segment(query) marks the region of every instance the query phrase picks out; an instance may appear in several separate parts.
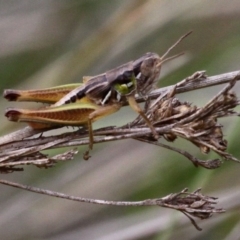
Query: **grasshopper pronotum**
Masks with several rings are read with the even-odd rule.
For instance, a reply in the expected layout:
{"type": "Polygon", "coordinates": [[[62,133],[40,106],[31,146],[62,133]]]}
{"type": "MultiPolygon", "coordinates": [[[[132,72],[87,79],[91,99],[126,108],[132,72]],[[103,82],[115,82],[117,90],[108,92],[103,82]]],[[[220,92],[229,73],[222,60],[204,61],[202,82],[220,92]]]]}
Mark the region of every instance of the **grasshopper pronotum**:
{"type": "Polygon", "coordinates": [[[34,90],[27,90],[25,91],[8,89],[4,91],[4,97],[10,101],[25,101],[46,102],[53,105],[35,110],[11,108],[7,109],[5,115],[10,121],[21,122],[27,122],[33,129],[50,129],[62,126],[82,126],[87,125],[89,130],[89,148],[92,149],[94,140],[93,137],[92,122],[115,112],[121,108],[123,102],[127,100],[132,109],[141,115],[151,130],[155,138],[158,139],[158,134],[154,127],[135,100],[136,93],[146,96],[152,90],[160,76],[161,67],[163,63],[182,54],[167,58],[165,58],[172,48],[176,46],[180,41],[191,33],[190,32],[183,36],[172,46],[168,50],[162,57],[155,53],[147,53],[135,61],[131,61],[118,67],[96,76],[84,78],[82,84],[70,84],[46,89],[34,90]]]}

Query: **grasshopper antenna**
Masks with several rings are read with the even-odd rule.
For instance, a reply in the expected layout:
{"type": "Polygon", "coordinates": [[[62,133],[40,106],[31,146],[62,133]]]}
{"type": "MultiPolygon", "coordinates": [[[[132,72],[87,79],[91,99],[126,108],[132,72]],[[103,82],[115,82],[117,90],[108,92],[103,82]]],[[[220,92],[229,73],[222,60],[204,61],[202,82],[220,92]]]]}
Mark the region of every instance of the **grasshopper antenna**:
{"type": "Polygon", "coordinates": [[[178,54],[165,59],[164,59],[174,47],[175,47],[185,38],[193,32],[191,31],[181,37],[166,51],[160,59],[162,60],[157,64],[157,67],[161,66],[163,63],[178,57],[184,54],[183,52],[178,54]]]}
{"type": "Polygon", "coordinates": [[[165,62],[169,61],[178,57],[185,54],[184,53],[184,52],[177,54],[173,56],[167,58],[161,61],[160,64],[161,65],[165,62]]]}
{"type": "Polygon", "coordinates": [[[191,31],[189,32],[178,39],[177,42],[174,43],[164,54],[161,58],[164,59],[164,57],[166,57],[172,49],[176,47],[183,39],[190,35],[193,31],[191,31]]]}

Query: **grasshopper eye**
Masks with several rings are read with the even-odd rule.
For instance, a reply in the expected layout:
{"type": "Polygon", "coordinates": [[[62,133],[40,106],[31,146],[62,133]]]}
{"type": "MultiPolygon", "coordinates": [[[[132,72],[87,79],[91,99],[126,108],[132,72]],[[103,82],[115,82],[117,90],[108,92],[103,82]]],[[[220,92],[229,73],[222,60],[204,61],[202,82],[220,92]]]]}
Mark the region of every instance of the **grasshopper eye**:
{"type": "Polygon", "coordinates": [[[156,72],[156,66],[160,59],[154,58],[148,58],[144,60],[141,65],[141,74],[146,77],[152,76],[151,75],[155,70],[156,72]]]}

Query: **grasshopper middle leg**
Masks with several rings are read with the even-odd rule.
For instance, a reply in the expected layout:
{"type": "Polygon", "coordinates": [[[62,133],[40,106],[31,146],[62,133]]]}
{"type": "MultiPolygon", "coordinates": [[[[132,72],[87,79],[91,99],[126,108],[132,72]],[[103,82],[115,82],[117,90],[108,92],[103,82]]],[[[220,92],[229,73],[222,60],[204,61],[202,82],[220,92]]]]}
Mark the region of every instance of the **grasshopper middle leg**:
{"type": "Polygon", "coordinates": [[[89,115],[88,120],[89,138],[89,149],[92,149],[93,147],[94,139],[93,135],[92,122],[98,119],[106,116],[118,111],[121,107],[122,105],[118,103],[114,104],[103,106],[99,108],[90,114],[89,115]]]}

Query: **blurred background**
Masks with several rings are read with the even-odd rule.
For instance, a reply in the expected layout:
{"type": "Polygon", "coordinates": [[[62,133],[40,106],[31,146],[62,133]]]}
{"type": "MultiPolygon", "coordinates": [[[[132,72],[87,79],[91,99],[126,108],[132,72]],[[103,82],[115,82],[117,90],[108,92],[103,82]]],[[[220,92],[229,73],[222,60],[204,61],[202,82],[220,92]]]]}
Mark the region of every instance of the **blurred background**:
{"type": "MultiPolygon", "coordinates": [[[[174,49],[173,54],[184,51],[185,55],[164,65],[159,86],[165,86],[173,84],[199,70],[206,70],[208,75],[215,75],[231,71],[240,70],[240,1],[236,0],[197,0],[193,1],[187,0],[178,1],[168,0],[111,0],[50,0],[46,1],[30,0],[9,1],[0,1],[0,85],[1,91],[7,88],[27,89],[49,87],[64,83],[80,82],[84,75],[90,76],[104,72],[126,62],[137,58],[149,51],[156,52],[161,55],[181,36],[191,30],[195,32],[174,49]]],[[[132,140],[126,140],[96,145],[91,153],[92,158],[87,162],[82,159],[82,154],[87,147],[79,147],[80,153],[70,162],[59,163],[53,168],[46,170],[31,166],[25,167],[24,172],[2,175],[1,178],[77,196],[110,200],[138,200],[161,197],[170,193],[178,192],[187,187],[192,191],[202,186],[203,193],[221,198],[217,207],[226,208],[227,212],[204,221],[197,221],[204,231],[198,232],[184,215],[173,210],[154,207],[106,207],[98,205],[83,204],[36,194],[5,186],[0,186],[0,239],[10,240],[15,239],[65,239],[99,239],[103,240],[162,239],[239,239],[240,219],[239,215],[240,201],[240,165],[234,162],[225,162],[219,169],[211,170],[196,168],[188,161],[176,153],[132,140]]],[[[224,135],[229,144],[227,150],[240,159],[239,146],[239,133],[240,123],[237,118],[222,119],[224,135]]],[[[126,106],[117,113],[94,124],[94,128],[110,125],[122,125],[134,119],[137,115],[126,106]]],[[[224,86],[217,87],[181,94],[180,98],[202,106],[224,86]]],[[[1,136],[21,128],[26,125],[8,122],[4,115],[5,108],[12,106],[26,107],[26,103],[9,103],[1,98],[0,103],[1,136]]],[[[196,147],[183,141],[177,140],[174,145],[187,150],[203,160],[216,158],[215,154],[202,155],[196,147]]],[[[240,90],[237,84],[236,93],[240,90]]]]}

